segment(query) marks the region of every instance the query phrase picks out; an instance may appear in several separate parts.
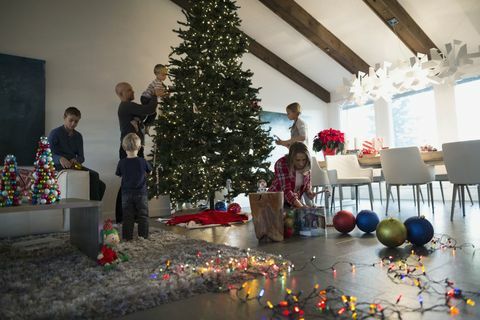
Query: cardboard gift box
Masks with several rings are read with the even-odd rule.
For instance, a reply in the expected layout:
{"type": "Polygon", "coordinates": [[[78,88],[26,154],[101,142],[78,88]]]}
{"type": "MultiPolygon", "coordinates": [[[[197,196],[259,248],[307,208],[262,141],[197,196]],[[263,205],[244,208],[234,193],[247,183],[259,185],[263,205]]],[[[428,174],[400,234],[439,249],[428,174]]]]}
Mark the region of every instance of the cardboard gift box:
{"type": "Polygon", "coordinates": [[[295,209],[295,221],[294,225],[295,233],[302,236],[317,236],[326,235],[326,230],[325,207],[314,207],[312,208],[307,208],[295,209]]]}

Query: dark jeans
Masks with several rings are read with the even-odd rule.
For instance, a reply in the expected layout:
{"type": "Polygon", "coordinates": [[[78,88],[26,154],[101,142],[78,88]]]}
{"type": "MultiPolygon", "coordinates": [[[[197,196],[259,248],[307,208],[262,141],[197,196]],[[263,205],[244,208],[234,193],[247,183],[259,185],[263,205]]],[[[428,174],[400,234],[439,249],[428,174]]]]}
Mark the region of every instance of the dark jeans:
{"type": "Polygon", "coordinates": [[[148,198],[146,194],[138,193],[122,193],[122,202],[123,216],[124,220],[122,230],[122,235],[124,240],[132,240],[133,236],[133,232],[135,220],[139,221],[138,222],[138,235],[144,238],[148,238],[149,233],[148,212],[148,198]]]}
{"type": "MultiPolygon", "coordinates": [[[[102,201],[106,188],[106,186],[104,182],[100,180],[99,175],[99,173],[93,170],[86,167],[82,167],[80,170],[89,172],[89,182],[90,196],[90,200],[102,201]]],[[[59,171],[63,170],[64,168],[59,165],[55,165],[56,170],[59,171]]]]}
{"type": "MultiPolygon", "coordinates": [[[[116,223],[122,223],[123,221],[122,206],[122,192],[121,187],[120,187],[117,194],[115,211],[116,223]]],[[[127,155],[122,146],[120,146],[119,153],[119,158],[122,159],[127,157],[127,155]]],[[[144,157],[144,148],[142,147],[139,151],[137,155],[139,157],[145,158],[144,157]]]]}

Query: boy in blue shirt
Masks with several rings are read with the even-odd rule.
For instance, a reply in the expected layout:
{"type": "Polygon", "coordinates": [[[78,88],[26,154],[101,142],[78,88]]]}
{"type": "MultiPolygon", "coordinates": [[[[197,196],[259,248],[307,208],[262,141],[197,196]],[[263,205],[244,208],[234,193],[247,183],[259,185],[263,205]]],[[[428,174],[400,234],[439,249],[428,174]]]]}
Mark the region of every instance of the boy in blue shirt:
{"type": "Polygon", "coordinates": [[[86,168],[81,165],[85,160],[84,156],[83,141],[82,135],[77,131],[75,130],[81,117],[81,112],[75,107],[68,107],[64,113],[64,124],[52,130],[48,137],[56,170],[59,171],[63,169],[75,169],[89,171],[90,191],[90,200],[94,200],[101,201],[103,197],[106,187],[104,182],[100,180],[99,175],[96,171],[86,168]]]}
{"type": "Polygon", "coordinates": [[[122,139],[122,146],[128,156],[120,160],[117,166],[116,175],[122,177],[121,186],[121,192],[123,219],[122,235],[124,240],[133,240],[134,223],[137,218],[138,224],[138,235],[146,239],[149,233],[148,212],[148,200],[146,182],[146,175],[152,171],[150,164],[143,158],[137,156],[141,146],[141,141],[137,134],[133,133],[129,133],[122,139]]]}

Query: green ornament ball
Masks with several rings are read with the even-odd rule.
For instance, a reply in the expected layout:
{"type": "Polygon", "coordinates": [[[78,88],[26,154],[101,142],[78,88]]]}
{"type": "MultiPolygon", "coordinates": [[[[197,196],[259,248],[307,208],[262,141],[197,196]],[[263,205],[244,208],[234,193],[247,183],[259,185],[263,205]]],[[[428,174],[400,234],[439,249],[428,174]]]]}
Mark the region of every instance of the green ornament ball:
{"type": "Polygon", "coordinates": [[[379,223],[376,229],[376,235],[378,240],[384,245],[391,248],[397,247],[401,245],[406,241],[407,237],[407,231],[405,226],[399,219],[389,218],[384,220],[379,223]]]}
{"type": "Polygon", "coordinates": [[[285,218],[284,223],[285,226],[289,228],[293,228],[294,226],[294,220],[291,218],[285,218]]]}

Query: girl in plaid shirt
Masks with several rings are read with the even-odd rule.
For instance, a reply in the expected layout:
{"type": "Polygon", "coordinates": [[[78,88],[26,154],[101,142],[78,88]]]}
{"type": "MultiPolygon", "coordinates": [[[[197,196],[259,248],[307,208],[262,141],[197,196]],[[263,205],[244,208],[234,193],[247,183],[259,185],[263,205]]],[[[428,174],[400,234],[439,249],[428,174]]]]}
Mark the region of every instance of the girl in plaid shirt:
{"type": "Polygon", "coordinates": [[[278,160],[275,164],[275,177],[268,191],[273,192],[284,191],[285,202],[290,206],[297,208],[306,207],[300,200],[305,192],[309,198],[313,199],[315,195],[311,189],[311,165],[309,153],[306,145],[300,142],[295,142],[290,145],[289,153],[278,160]]]}

